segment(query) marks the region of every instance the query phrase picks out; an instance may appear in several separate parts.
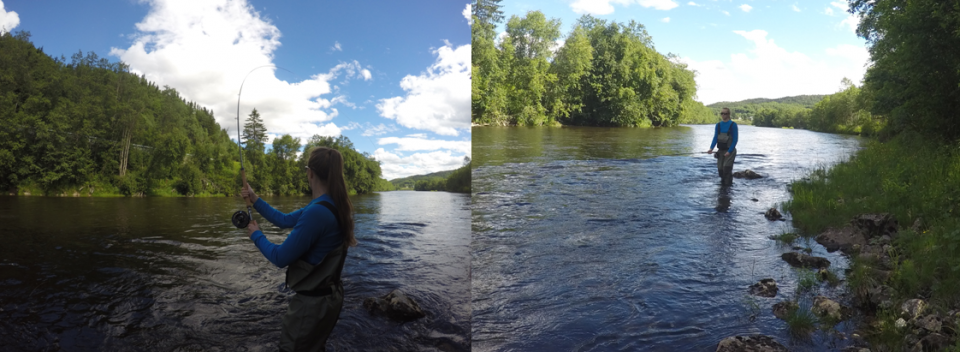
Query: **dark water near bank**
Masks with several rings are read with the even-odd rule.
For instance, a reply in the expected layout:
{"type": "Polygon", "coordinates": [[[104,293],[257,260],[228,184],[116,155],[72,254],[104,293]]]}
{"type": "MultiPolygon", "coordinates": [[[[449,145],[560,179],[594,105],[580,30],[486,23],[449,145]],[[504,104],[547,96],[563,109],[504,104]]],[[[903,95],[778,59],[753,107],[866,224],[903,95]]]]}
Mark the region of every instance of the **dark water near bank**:
{"type": "MultiPolygon", "coordinates": [[[[243,205],[239,199],[215,198],[78,198],[0,197],[0,350],[7,351],[277,351],[280,320],[292,292],[283,287],[284,271],[267,262],[246,235],[246,231],[234,228],[228,218],[243,205]]],[[[345,308],[327,346],[330,351],[470,350],[469,229],[470,199],[464,195],[439,192],[387,192],[351,198],[356,209],[358,247],[351,247],[344,271],[345,308]],[[418,300],[428,317],[402,325],[367,313],[362,306],[363,298],[385,294],[397,287],[418,300]]],[[[308,204],[308,197],[264,198],[279,210],[289,212],[308,204]]],[[[254,214],[270,240],[280,244],[289,230],[281,230],[254,214]]]]}
{"type": "MultiPolygon", "coordinates": [[[[474,128],[472,133],[473,177],[472,254],[473,351],[541,350],[548,351],[688,351],[713,351],[721,339],[732,335],[769,334],[793,350],[825,350],[850,344],[827,333],[816,333],[807,342],[791,338],[784,322],[772,316],[771,305],[796,295],[797,275],[779,256],[789,249],[767,237],[792,230],[790,222],[766,221],[762,212],[790,197],[785,185],[817,166],[829,165],[849,156],[860,146],[858,138],[802,131],[741,126],[735,170],[751,169],[766,177],[758,180],[735,179],[732,187],[720,187],[714,158],[705,154],[669,155],[707,151],[712,137],[713,126],[689,126],[667,129],[559,128],[474,128]],[[747,286],[769,276],[777,280],[781,290],[775,299],[747,295],[747,286]]],[[[837,270],[848,265],[844,259],[809,241],[816,255],[826,256],[837,270]]],[[[844,301],[840,289],[824,289],[819,293],[844,301]]],[[[853,324],[843,322],[838,329],[849,334],[853,324]]]]}

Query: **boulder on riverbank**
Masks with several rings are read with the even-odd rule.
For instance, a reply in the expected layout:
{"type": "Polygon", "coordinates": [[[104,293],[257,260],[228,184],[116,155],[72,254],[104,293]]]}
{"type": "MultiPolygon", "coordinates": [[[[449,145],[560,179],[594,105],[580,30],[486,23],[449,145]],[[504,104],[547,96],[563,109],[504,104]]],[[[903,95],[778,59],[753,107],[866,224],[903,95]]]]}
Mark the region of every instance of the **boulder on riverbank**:
{"type": "Polygon", "coordinates": [[[387,295],[380,297],[374,297],[366,298],[363,303],[364,307],[372,314],[382,314],[393,320],[402,321],[409,321],[424,317],[425,314],[417,303],[412,299],[399,290],[394,290],[387,295]]]}
{"type": "Polygon", "coordinates": [[[773,278],[769,278],[765,279],[761,279],[758,283],[754,284],[749,287],[749,294],[765,297],[775,297],[778,291],[777,284],[773,278]]]}
{"type": "Polygon", "coordinates": [[[898,231],[898,222],[891,214],[883,213],[878,214],[861,214],[856,216],[850,223],[859,230],[868,241],[872,238],[878,238],[886,235],[895,238],[898,231]]]}
{"type": "Polygon", "coordinates": [[[747,169],[747,170],[735,172],[732,175],[733,177],[738,178],[751,179],[755,179],[762,178],[762,176],[749,169],[747,169]]]}
{"type": "Polygon", "coordinates": [[[846,226],[840,229],[835,229],[831,228],[822,233],[815,238],[816,242],[824,246],[828,252],[832,252],[840,250],[848,254],[852,253],[855,247],[858,248],[868,244],[863,235],[858,230],[851,226],[846,226]]]}
{"type": "Polygon", "coordinates": [[[769,336],[758,335],[752,336],[734,336],[723,339],[718,345],[716,352],[788,352],[787,348],[769,336]]]}
{"type": "Polygon", "coordinates": [[[813,268],[820,269],[829,267],[831,263],[828,259],[822,257],[810,256],[805,254],[794,252],[782,253],[781,258],[789,264],[794,267],[813,268]]]}
{"type": "Polygon", "coordinates": [[[888,244],[897,236],[898,228],[897,221],[892,215],[884,213],[878,214],[862,214],[858,215],[851,220],[850,224],[839,229],[832,228],[827,230],[816,237],[815,240],[826,248],[830,253],[839,250],[847,254],[851,254],[860,248],[872,243],[883,244],[888,244]]]}
{"type": "Polygon", "coordinates": [[[815,296],[814,303],[812,309],[811,309],[814,314],[821,318],[826,318],[834,322],[839,322],[843,319],[849,309],[840,305],[840,304],[824,296],[815,296]]]}

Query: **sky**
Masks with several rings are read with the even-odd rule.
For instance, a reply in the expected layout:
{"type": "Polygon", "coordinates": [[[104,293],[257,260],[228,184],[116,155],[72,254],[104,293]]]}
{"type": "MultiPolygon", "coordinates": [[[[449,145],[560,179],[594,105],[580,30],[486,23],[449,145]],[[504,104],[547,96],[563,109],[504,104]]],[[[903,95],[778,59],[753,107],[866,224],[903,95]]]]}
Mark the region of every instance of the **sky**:
{"type": "MultiPolygon", "coordinates": [[[[707,104],[756,98],[775,98],[807,94],[831,94],[840,90],[842,78],[847,78],[860,86],[869,60],[866,42],[855,33],[859,18],[848,13],[846,1],[802,0],[592,0],[502,0],[501,5],[506,19],[513,15],[524,17],[528,11],[540,10],[546,17],[562,20],[561,32],[564,37],[569,34],[578,18],[587,14],[606,20],[625,23],[634,20],[644,25],[653,40],[655,49],[662,54],[675,53],[697,73],[697,100],[707,104]]],[[[503,35],[505,20],[497,30],[503,35]]]]}
{"type": "Polygon", "coordinates": [[[389,179],[458,168],[470,153],[470,26],[464,12],[470,0],[430,1],[358,1],[174,0],[124,0],[70,1],[0,0],[0,31],[30,31],[33,44],[52,56],[69,58],[80,50],[128,64],[133,72],[144,75],[159,86],[174,88],[186,99],[213,110],[218,123],[236,139],[238,93],[240,89],[240,124],[255,107],[264,121],[270,140],[286,133],[305,141],[314,135],[348,137],[360,152],[367,152],[382,162],[383,177],[389,179]]]}

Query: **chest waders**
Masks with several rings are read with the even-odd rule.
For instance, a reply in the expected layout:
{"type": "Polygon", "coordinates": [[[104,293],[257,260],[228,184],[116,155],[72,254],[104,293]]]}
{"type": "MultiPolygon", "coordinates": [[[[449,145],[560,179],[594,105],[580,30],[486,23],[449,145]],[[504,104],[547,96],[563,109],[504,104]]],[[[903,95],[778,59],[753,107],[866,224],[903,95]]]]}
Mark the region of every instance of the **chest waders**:
{"type": "MultiPolygon", "coordinates": [[[[318,265],[312,265],[303,260],[299,259],[288,267],[286,274],[286,285],[297,293],[290,300],[288,310],[282,319],[280,350],[288,352],[313,351],[325,351],[325,344],[339,318],[343,305],[344,296],[341,275],[347,253],[347,244],[345,241],[342,246],[329,252],[318,265]]],[[[334,214],[339,226],[336,209],[331,203],[323,201],[318,203],[326,207],[334,214]]]]}
{"type": "Polygon", "coordinates": [[[732,172],[735,156],[736,158],[736,150],[735,148],[731,151],[729,156],[723,156],[728,151],[732,137],[729,132],[720,132],[717,136],[717,142],[718,150],[716,155],[718,172],[721,179],[721,183],[727,185],[732,184],[732,172]]]}

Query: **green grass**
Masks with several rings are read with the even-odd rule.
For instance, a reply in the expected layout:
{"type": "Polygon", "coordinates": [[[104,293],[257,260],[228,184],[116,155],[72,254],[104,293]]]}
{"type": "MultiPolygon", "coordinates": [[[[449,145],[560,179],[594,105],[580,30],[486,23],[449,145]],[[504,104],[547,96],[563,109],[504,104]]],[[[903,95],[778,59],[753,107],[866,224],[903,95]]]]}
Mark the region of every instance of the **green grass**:
{"type": "Polygon", "coordinates": [[[774,235],[769,237],[769,238],[777,241],[783,244],[787,245],[791,245],[799,236],[798,234],[790,232],[785,232],[778,235],[774,235]]]}
{"type": "Polygon", "coordinates": [[[791,310],[786,317],[787,326],[790,334],[796,337],[807,337],[816,329],[817,319],[810,309],[807,307],[799,307],[801,308],[791,310]]]}
{"type": "Polygon", "coordinates": [[[798,284],[797,292],[800,293],[813,291],[819,288],[820,281],[818,280],[816,271],[809,269],[797,269],[798,281],[797,286],[798,284]]]}
{"type": "Polygon", "coordinates": [[[840,285],[841,281],[834,269],[826,269],[821,275],[818,271],[818,279],[822,281],[826,281],[830,286],[835,286],[840,285]]]}
{"type": "MultiPolygon", "coordinates": [[[[791,213],[795,225],[804,236],[816,235],[827,228],[844,226],[856,215],[864,213],[890,213],[898,220],[901,229],[894,243],[896,250],[890,253],[894,267],[888,281],[881,282],[878,263],[869,263],[856,257],[852,260],[847,280],[848,289],[856,296],[865,297],[866,289],[879,284],[885,284],[894,288],[897,296],[893,298],[895,302],[910,298],[923,297],[941,307],[960,307],[960,197],[960,144],[929,140],[906,132],[886,142],[870,141],[854,158],[831,168],[820,168],[811,173],[808,178],[791,184],[793,198],[783,204],[783,208],[791,213]],[[919,234],[909,229],[917,218],[922,218],[927,227],[919,234]]],[[[894,347],[893,340],[902,339],[902,334],[880,328],[867,339],[894,347]]],[[[884,326],[891,325],[894,321],[883,321],[884,326]]]]}

